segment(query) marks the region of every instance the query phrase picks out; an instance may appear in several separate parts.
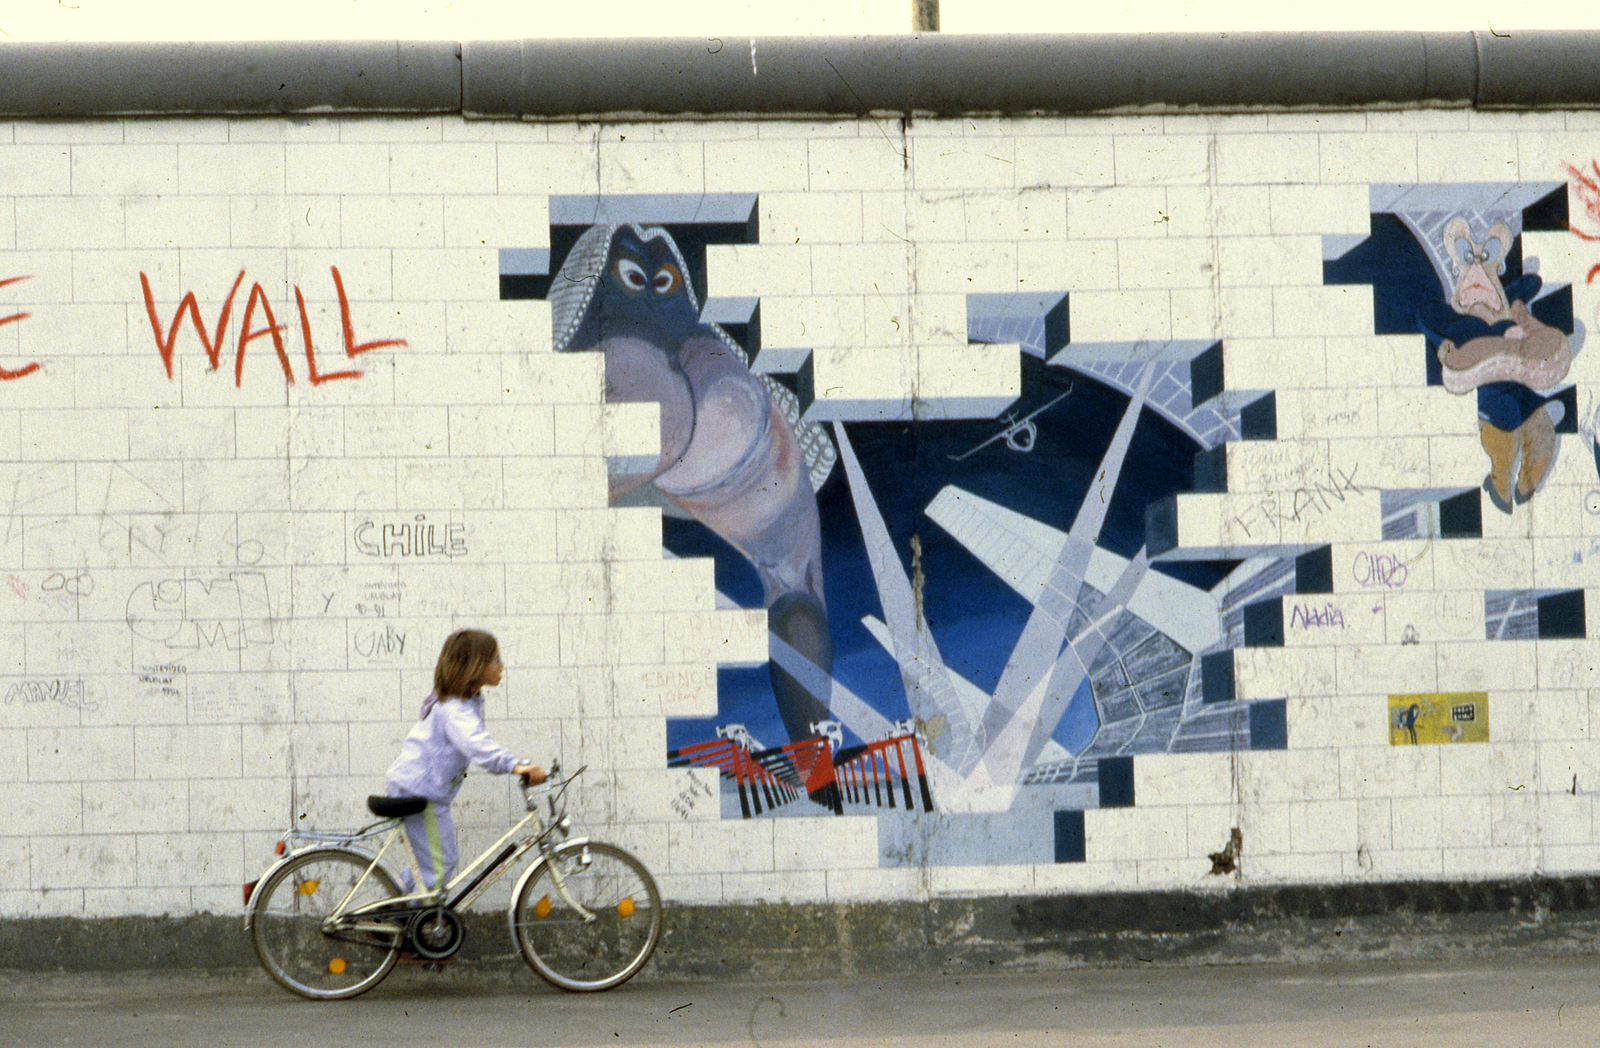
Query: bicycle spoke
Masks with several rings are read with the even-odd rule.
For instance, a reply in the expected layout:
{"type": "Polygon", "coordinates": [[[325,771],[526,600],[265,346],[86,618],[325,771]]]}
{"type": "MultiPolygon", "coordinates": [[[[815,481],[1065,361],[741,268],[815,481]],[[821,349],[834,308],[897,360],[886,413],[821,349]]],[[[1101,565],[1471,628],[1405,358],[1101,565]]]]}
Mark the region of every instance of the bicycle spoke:
{"type": "Polygon", "coordinates": [[[381,867],[368,873],[369,859],[356,853],[327,849],[305,853],[278,870],[262,888],[256,900],[251,919],[252,939],[263,966],[282,985],[293,992],[319,1000],[352,997],[376,985],[393,967],[400,947],[393,937],[356,929],[335,930],[331,935],[323,924],[348,897],[347,910],[398,895],[398,889],[381,867]]]}
{"type": "Polygon", "coordinates": [[[513,907],[513,931],[525,959],[539,974],[557,986],[571,990],[601,990],[621,984],[638,971],[647,960],[659,936],[661,917],[660,896],[647,870],[627,852],[609,845],[593,843],[560,851],[527,882],[513,907]],[[564,883],[557,885],[558,871],[564,883]]]}

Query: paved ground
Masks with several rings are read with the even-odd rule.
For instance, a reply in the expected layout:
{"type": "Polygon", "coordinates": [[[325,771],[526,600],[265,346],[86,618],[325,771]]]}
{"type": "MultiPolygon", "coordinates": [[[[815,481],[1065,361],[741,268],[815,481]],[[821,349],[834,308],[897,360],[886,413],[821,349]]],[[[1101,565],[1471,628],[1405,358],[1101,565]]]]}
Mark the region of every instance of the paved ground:
{"type": "Polygon", "coordinates": [[[1547,959],[1518,956],[1489,961],[1256,966],[907,977],[782,984],[637,982],[606,994],[579,997],[548,989],[524,971],[399,971],[371,994],[351,1002],[316,1004],[291,997],[254,972],[220,976],[0,976],[0,1045],[154,1048],[374,1044],[397,1048],[639,1045],[772,1046],[836,1045],[953,1048],[1035,1048],[1085,1045],[1142,1048],[1225,1045],[1229,1048],[1319,1046],[1553,1048],[1594,1045],[1600,1036],[1600,957],[1547,959]]]}

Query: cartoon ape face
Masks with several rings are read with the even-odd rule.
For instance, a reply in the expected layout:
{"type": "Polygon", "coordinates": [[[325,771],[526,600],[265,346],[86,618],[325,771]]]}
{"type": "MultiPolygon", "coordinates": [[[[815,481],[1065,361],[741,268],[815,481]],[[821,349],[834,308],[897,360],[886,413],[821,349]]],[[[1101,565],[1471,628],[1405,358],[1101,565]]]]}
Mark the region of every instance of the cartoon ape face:
{"type": "Polygon", "coordinates": [[[1506,256],[1511,247],[1513,237],[1504,222],[1496,222],[1481,241],[1474,239],[1465,220],[1458,215],[1448,223],[1443,235],[1444,246],[1450,261],[1452,280],[1450,303],[1457,312],[1476,316],[1490,322],[1510,317],[1509,305],[1499,276],[1504,270],[1506,256]]]}

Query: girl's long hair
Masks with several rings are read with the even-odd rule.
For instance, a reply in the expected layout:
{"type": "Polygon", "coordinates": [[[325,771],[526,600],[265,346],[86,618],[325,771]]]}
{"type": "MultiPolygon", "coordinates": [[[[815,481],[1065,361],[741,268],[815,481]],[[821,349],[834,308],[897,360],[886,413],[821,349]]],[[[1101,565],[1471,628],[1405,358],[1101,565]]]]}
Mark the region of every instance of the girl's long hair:
{"type": "Polygon", "coordinates": [[[482,630],[465,629],[451,634],[444,643],[434,673],[434,693],[439,700],[474,697],[480,689],[477,683],[486,668],[498,658],[498,643],[493,635],[482,630]]]}

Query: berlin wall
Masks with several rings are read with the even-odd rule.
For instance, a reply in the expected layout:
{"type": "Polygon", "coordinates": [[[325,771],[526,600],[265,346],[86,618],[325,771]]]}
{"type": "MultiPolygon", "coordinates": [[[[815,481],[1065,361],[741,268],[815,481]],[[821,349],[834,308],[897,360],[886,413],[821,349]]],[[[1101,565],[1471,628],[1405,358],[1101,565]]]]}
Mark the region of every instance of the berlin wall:
{"type": "MultiPolygon", "coordinates": [[[[1464,35],[1412,62],[1412,37],[1386,37],[1358,73],[1313,72],[1367,47],[1357,38],[1243,54],[1216,40],[1123,41],[1155,74],[1104,51],[978,40],[941,58],[913,40],[853,71],[866,45],[687,41],[715,70],[698,81],[653,42],[579,46],[0,50],[0,283],[0,775],[12,814],[0,831],[0,919],[16,930],[45,918],[88,939],[127,920],[233,919],[285,828],[358,826],[425,695],[442,638],[468,625],[496,633],[508,670],[487,704],[490,731],[534,761],[587,766],[579,804],[591,831],[639,853],[672,903],[696,913],[761,905],[927,907],[1299,889],[1585,882],[1600,866],[1600,598],[1600,349],[1586,340],[1600,320],[1600,91],[1546,82],[1539,56],[1464,35]],[[1186,48],[1221,56],[1212,80],[1159,61],[1186,48]],[[164,86],[155,59],[175,53],[193,66],[164,86]],[[652,59],[606,89],[630,48],[652,59]]],[[[505,778],[471,775],[457,810],[466,856],[500,835],[517,801],[505,778]]]]}

